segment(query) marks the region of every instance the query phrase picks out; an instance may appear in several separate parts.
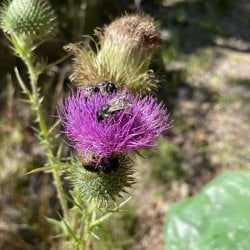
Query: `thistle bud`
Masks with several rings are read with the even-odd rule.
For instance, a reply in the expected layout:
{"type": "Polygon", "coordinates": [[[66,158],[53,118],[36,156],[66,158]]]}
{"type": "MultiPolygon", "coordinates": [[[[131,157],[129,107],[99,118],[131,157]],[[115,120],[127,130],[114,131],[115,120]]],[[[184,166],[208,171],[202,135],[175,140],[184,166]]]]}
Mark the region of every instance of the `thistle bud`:
{"type": "Polygon", "coordinates": [[[78,161],[74,162],[74,163],[70,170],[70,178],[75,190],[80,196],[83,200],[93,203],[98,207],[104,207],[108,205],[110,201],[114,200],[121,195],[122,192],[126,192],[126,188],[130,187],[134,182],[132,167],[129,159],[124,156],[120,156],[116,166],[112,166],[112,171],[108,173],[101,172],[92,172],[88,170],[78,161]]]}
{"type": "Polygon", "coordinates": [[[2,28],[7,34],[14,35],[20,39],[35,40],[48,37],[56,28],[56,21],[55,14],[50,5],[46,0],[13,0],[13,1],[5,3],[2,7],[0,18],[2,28]]]}

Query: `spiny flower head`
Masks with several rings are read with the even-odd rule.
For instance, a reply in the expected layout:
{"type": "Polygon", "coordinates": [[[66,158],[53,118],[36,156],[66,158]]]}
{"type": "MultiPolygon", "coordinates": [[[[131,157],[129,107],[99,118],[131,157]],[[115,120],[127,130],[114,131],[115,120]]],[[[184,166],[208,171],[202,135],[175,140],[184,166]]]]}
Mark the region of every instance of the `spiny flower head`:
{"type": "Polygon", "coordinates": [[[168,116],[165,106],[157,103],[155,98],[151,96],[147,96],[143,98],[137,97],[125,92],[119,93],[114,93],[110,95],[103,95],[99,93],[95,93],[87,98],[84,90],[78,89],[75,93],[71,94],[59,107],[59,114],[66,134],[71,144],[79,154],[86,158],[93,154],[97,159],[107,158],[119,153],[126,153],[129,151],[135,151],[141,148],[148,148],[153,146],[154,142],[161,133],[169,128],[168,116]]]}
{"type": "Polygon", "coordinates": [[[114,200],[118,197],[122,197],[122,193],[127,192],[126,189],[131,187],[135,181],[133,175],[134,174],[130,160],[124,156],[120,156],[115,169],[109,173],[102,173],[104,172],[97,173],[88,171],[82,166],[81,162],[77,161],[73,162],[69,170],[69,174],[71,182],[74,186],[75,190],[79,193],[83,200],[94,203],[99,207],[104,207],[108,205],[110,201],[114,200]]]}
{"type": "Polygon", "coordinates": [[[108,79],[118,84],[122,88],[126,87],[130,92],[137,93],[147,93],[156,88],[158,82],[152,70],[148,69],[151,58],[154,51],[159,45],[160,35],[159,31],[151,17],[147,15],[138,14],[136,15],[126,15],[117,19],[102,30],[96,31],[99,45],[96,45],[96,51],[93,50],[89,44],[70,44],[64,48],[75,55],[73,69],[72,79],[80,85],[86,84],[90,82],[97,82],[103,79],[108,79]]]}
{"type": "Polygon", "coordinates": [[[4,4],[0,13],[0,20],[2,29],[8,34],[17,36],[17,37],[21,38],[32,39],[31,40],[44,38],[51,34],[55,29],[56,25],[56,21],[55,14],[47,0],[12,0],[14,1],[9,1],[4,4]]]}
{"type": "Polygon", "coordinates": [[[113,21],[112,23],[104,28],[103,36],[101,40],[102,46],[104,46],[108,43],[115,44],[121,46],[125,45],[130,46],[130,50],[137,54],[140,49],[142,54],[150,54],[153,50],[159,46],[160,37],[160,33],[154,22],[153,18],[148,15],[142,14],[132,14],[130,15],[126,15],[113,21]]]}

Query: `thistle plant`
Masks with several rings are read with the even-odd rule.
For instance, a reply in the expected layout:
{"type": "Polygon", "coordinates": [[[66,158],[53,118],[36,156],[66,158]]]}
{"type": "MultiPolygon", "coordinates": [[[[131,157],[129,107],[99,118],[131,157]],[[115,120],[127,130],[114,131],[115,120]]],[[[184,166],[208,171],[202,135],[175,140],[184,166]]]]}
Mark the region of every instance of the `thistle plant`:
{"type": "Polygon", "coordinates": [[[27,67],[28,73],[30,80],[29,84],[24,83],[19,73],[17,68],[15,68],[15,73],[19,84],[22,90],[27,95],[27,100],[36,115],[36,122],[38,123],[38,127],[35,131],[46,153],[48,162],[46,167],[39,169],[42,170],[46,170],[53,173],[54,181],[58,193],[58,197],[60,201],[65,218],[68,216],[67,202],[62,190],[63,190],[59,170],[60,166],[58,157],[54,156],[54,147],[51,135],[52,129],[48,127],[42,108],[43,97],[40,95],[38,83],[39,74],[42,74],[49,65],[45,65],[44,60],[39,60],[35,55],[34,51],[38,45],[55,32],[56,28],[56,19],[55,14],[50,5],[46,0],[13,0],[4,3],[1,9],[0,21],[1,27],[10,41],[14,52],[23,60],[27,67]]]}
{"type": "MultiPolygon", "coordinates": [[[[62,126],[60,131],[66,135],[67,143],[72,150],[68,162],[64,161],[62,155],[62,145],[56,146],[52,132],[56,124],[48,125],[42,107],[44,98],[39,91],[38,78],[49,65],[35,55],[35,48],[49,36],[54,35],[56,28],[56,21],[55,14],[47,0],[15,0],[5,3],[2,7],[0,18],[1,26],[12,45],[14,52],[23,60],[27,67],[30,80],[29,85],[23,81],[17,69],[15,68],[17,79],[35,114],[38,126],[35,130],[47,156],[47,165],[31,172],[43,171],[52,173],[56,190],[63,213],[60,222],[48,217],[48,221],[60,228],[61,246],[68,249],[89,249],[93,236],[98,237],[95,233],[95,228],[106,220],[114,213],[119,212],[129,199],[117,204],[117,198],[122,196],[135,182],[133,166],[131,156],[143,148],[152,148],[159,135],[169,128],[169,116],[165,106],[157,101],[150,92],[156,87],[157,80],[153,72],[148,69],[151,58],[159,42],[159,32],[154,23],[152,18],[146,15],[125,15],[97,32],[99,41],[95,50],[88,44],[72,44],[65,46],[66,50],[73,52],[74,56],[72,79],[78,83],[76,90],[63,100],[59,101],[57,106],[59,120],[62,126]],[[73,188],[68,196],[63,189],[62,171],[66,172],[67,177],[73,188]]],[[[59,59],[56,63],[64,59],[59,59]]]]}

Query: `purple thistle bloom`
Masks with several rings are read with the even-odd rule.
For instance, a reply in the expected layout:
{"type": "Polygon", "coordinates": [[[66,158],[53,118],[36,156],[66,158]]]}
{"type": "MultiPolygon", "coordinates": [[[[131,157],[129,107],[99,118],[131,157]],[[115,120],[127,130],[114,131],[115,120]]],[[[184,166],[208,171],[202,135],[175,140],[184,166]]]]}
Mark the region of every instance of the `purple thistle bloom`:
{"type": "Polygon", "coordinates": [[[86,98],[84,90],[79,89],[74,93],[68,97],[59,105],[59,115],[63,125],[66,134],[72,145],[80,155],[87,158],[90,154],[99,159],[109,157],[114,154],[119,153],[125,153],[129,151],[152,147],[155,140],[161,133],[170,127],[168,120],[169,116],[165,106],[157,103],[155,98],[151,96],[147,96],[143,98],[136,97],[125,92],[108,95],[103,95],[99,93],[95,93],[86,98]],[[101,121],[97,119],[97,113],[105,105],[116,98],[125,100],[130,103],[126,108],[113,112],[110,116],[106,117],[101,121]]]}

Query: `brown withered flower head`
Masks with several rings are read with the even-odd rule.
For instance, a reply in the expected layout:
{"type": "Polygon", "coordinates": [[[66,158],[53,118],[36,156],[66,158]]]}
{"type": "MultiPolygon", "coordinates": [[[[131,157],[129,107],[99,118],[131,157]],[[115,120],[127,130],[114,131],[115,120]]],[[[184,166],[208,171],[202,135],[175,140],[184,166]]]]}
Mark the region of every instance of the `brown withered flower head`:
{"type": "Polygon", "coordinates": [[[134,15],[126,15],[114,21],[108,26],[104,27],[104,35],[105,39],[103,41],[103,47],[109,38],[112,42],[119,43],[124,43],[130,46],[130,49],[138,50],[143,50],[143,53],[151,53],[159,44],[160,39],[160,35],[159,31],[155,25],[153,18],[148,15],[140,15],[136,14],[134,15]]]}

